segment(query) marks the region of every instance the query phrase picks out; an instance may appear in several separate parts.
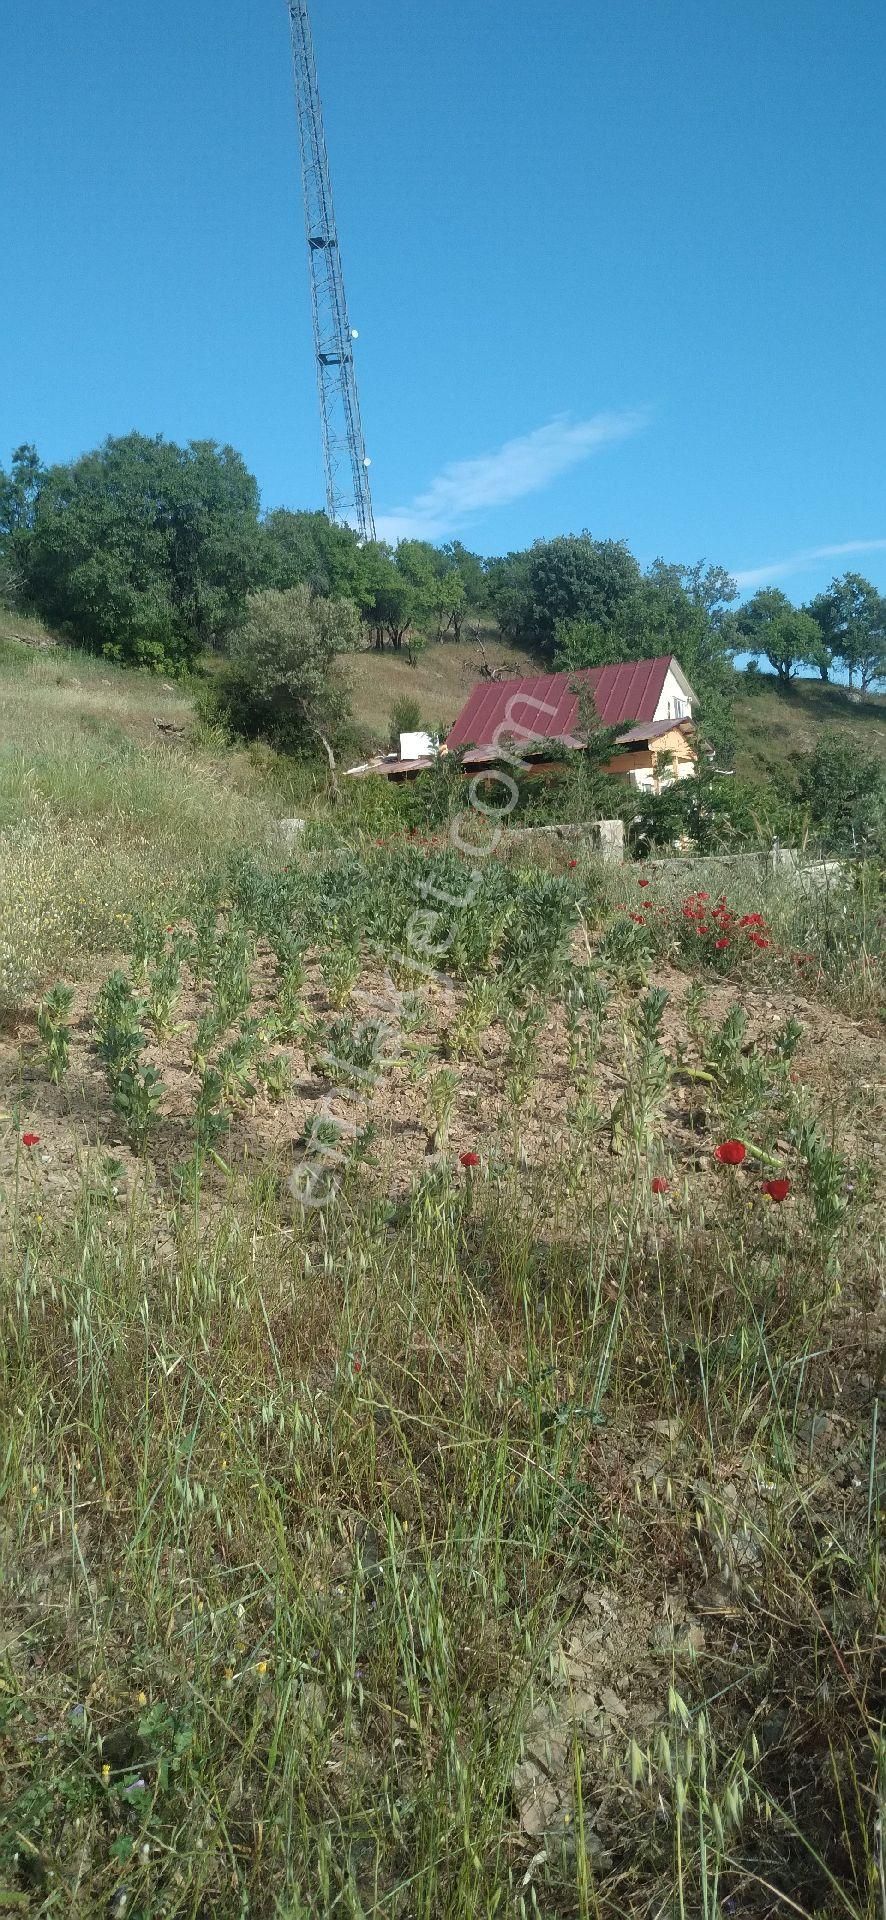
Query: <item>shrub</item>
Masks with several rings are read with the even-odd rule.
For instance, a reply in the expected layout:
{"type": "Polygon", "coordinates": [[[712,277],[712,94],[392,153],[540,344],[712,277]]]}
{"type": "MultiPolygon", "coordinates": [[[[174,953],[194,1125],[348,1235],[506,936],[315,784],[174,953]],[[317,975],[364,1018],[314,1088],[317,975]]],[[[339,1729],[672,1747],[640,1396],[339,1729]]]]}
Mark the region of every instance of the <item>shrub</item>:
{"type": "Polygon", "coordinates": [[[389,741],[392,750],[396,751],[399,744],[399,734],[419,730],[422,725],[420,709],[417,700],[404,696],[395,701],[391,709],[389,727],[389,741]]]}
{"type": "Polygon", "coordinates": [[[805,811],[811,826],[825,841],[837,847],[848,848],[856,845],[886,847],[886,778],[881,761],[873,754],[867,753],[846,735],[835,732],[824,732],[812,752],[798,759],[794,781],[794,798],[805,811]]]}
{"type": "Polygon", "coordinates": [[[348,695],[337,669],[338,656],[359,644],[359,621],[353,602],[316,597],[307,586],[299,585],[284,591],[270,590],[250,596],[245,621],[233,640],[228,664],[210,689],[203,705],[209,718],[221,721],[233,733],[246,738],[263,738],[282,751],[305,754],[342,739],[349,718],[348,695]]]}

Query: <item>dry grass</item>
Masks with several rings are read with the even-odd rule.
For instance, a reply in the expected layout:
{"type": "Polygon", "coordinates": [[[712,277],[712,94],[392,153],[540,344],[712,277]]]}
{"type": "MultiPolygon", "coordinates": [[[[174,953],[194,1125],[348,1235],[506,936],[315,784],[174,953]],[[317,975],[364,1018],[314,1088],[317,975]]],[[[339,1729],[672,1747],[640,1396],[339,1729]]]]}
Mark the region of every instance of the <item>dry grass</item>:
{"type": "Polygon", "coordinates": [[[35,1912],[250,1916],[594,1916],[832,1914],[875,1920],[884,1888],[876,1835],[880,1739],[877,1385],[882,1188],[872,1156],[883,1046],[787,988],[766,952],[759,977],[669,967],[664,1015],[594,863],[542,886],[531,865],[493,876],[463,935],[450,994],[425,985],[400,1011],[403,1044],[347,1092],[343,1068],[381,986],[365,940],[394,945],[415,879],[452,877],[413,856],[332,849],[283,875],[248,864],[204,892],[175,1002],[159,1007],[174,936],[143,928],[134,989],[166,1024],[145,1058],[165,1076],[161,1115],[136,1156],[78,1002],[69,1075],[50,1087],[29,1027],[5,1061],[2,1288],[11,1335],[1,1409],[5,1440],[3,1750],[14,1810],[0,1871],[35,1912]],[[257,942],[237,1020],[255,1048],[219,1103],[233,1115],[195,1161],[196,1025],[257,942]],[[295,1206],[286,1179],[325,1096],[329,1112],[376,1131],[345,1156],[338,1198],[317,1212],[295,1206]],[[588,933],[593,979],[550,965],[571,892],[588,933]],[[259,1053],[289,1055],[295,1084],[262,1094],[259,1053]],[[756,1142],[744,1167],[718,1166],[712,1144],[738,1133],[756,1142]],[[771,1159],[794,1180],[783,1206],[759,1190],[771,1159]],[[306,951],[307,979],[285,1000],[292,937],[306,951]],[[569,983],[607,994],[602,1021],[569,983]],[[294,1040],[273,1029],[285,1005],[294,1040]]]}
{"type": "Polygon", "coordinates": [[[186,693],[149,676],[115,669],[70,650],[34,648],[0,636],[0,1008],[14,1006],[55,969],[88,965],[90,955],[119,941],[121,923],[127,912],[177,898],[188,875],[229,846],[265,844],[272,817],[243,755],[230,760],[222,751],[198,751],[191,746],[192,706],[186,693]]]}
{"type": "MultiPolygon", "coordinates": [[[[430,643],[412,668],[404,654],[370,651],[353,656],[347,665],[356,722],[386,743],[391,709],[397,700],[407,698],[418,701],[423,723],[431,728],[451,726],[481,673],[482,653],[470,638],[459,642],[430,643]]],[[[488,622],[481,624],[481,634],[490,664],[503,667],[510,676],[538,672],[538,663],[529,654],[504,642],[488,622]]]]}
{"type": "MultiPolygon", "coordinates": [[[[677,869],[612,873],[587,856],[547,874],[525,858],[486,867],[479,895],[461,912],[469,871],[449,855],[374,843],[384,821],[320,823],[288,866],[266,851],[270,768],[153,741],[155,712],[185,713],[181,694],[84,662],[12,649],[2,680],[0,931],[25,970],[79,969],[72,1014],[56,1009],[55,1053],[22,1010],[0,1050],[0,1307],[5,1333],[0,1402],[0,1911],[138,1920],[358,1920],[726,1920],[727,1915],[881,1920],[884,1912],[881,1471],[884,1070],[880,909],[846,888],[824,910],[758,866],[698,866],[687,883],[767,915],[773,945],[701,959],[681,915],[677,869]],[[450,913],[449,988],[404,970],[404,928],[429,900],[450,913]],[[303,1209],[288,1180],[312,1160],[317,1120],[339,1185],[328,1207],[303,1209]],[[122,944],[135,1014],[119,982],[97,1027],[98,948],[122,944]],[[737,1169],[718,1164],[713,1146],[735,1136],[753,1143],[737,1169]],[[650,936],[618,907],[627,890],[649,905],[650,936]],[[793,1181],[783,1204],[760,1190],[773,1168],[793,1181]],[[365,1050],[393,1009],[393,1040],[365,1050]]],[[[416,677],[390,655],[365,669],[416,677]]]]}

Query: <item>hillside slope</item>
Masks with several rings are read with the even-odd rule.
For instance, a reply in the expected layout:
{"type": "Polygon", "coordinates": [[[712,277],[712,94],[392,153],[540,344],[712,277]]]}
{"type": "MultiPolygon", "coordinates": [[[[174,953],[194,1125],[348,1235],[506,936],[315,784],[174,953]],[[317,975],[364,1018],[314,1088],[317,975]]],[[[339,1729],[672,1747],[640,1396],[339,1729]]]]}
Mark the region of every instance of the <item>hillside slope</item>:
{"type": "Polygon", "coordinates": [[[873,695],[850,695],[844,687],[826,685],[817,679],[798,680],[790,690],[781,690],[771,678],[758,693],[740,692],[735,704],[736,736],[735,771],[745,779],[763,779],[788,762],[793,754],[812,751],[823,730],[830,729],[851,735],[861,749],[886,761],[886,697],[873,695]]]}
{"type": "MultiPolygon", "coordinates": [[[[886,759],[886,696],[850,695],[844,687],[824,685],[819,679],[800,679],[790,691],[782,691],[771,677],[757,693],[744,692],[740,675],[737,701],[735,769],[744,779],[764,779],[796,753],[810,752],[822,730],[829,727],[853,735],[859,746],[886,759]]],[[[404,654],[363,652],[350,658],[347,667],[357,727],[387,742],[391,710],[397,699],[415,699],[423,722],[431,728],[450,725],[482,672],[483,654],[475,641],[430,643],[413,667],[404,654]]],[[[489,623],[482,630],[483,647],[489,663],[513,675],[536,673],[541,669],[534,656],[501,640],[489,623]]]]}
{"type": "MultiPolygon", "coordinates": [[[[2,737],[8,743],[35,737],[33,722],[40,716],[39,734],[51,718],[74,735],[99,729],[147,746],[163,739],[162,725],[185,727],[194,711],[190,697],[181,688],[143,672],[117,668],[55,642],[38,621],[0,609],[0,694],[4,707],[2,737]]],[[[482,671],[483,661],[514,675],[539,672],[535,656],[500,639],[493,622],[482,622],[480,647],[474,639],[430,643],[412,667],[405,653],[363,651],[347,658],[346,668],[358,731],[387,745],[393,704],[402,699],[415,700],[423,723],[432,728],[450,726],[482,671]]],[[[768,676],[757,693],[740,691],[736,703],[736,771],[746,779],[762,779],[796,753],[809,752],[824,727],[850,733],[861,747],[886,760],[886,695],[850,695],[845,688],[803,678],[785,692],[768,676]]]]}
{"type": "MultiPolygon", "coordinates": [[[[481,674],[484,653],[474,640],[431,642],[412,667],[404,653],[365,651],[351,657],[347,664],[356,725],[388,742],[390,714],[395,701],[413,698],[419,706],[422,722],[431,728],[450,727],[481,674]]],[[[499,638],[494,627],[484,624],[481,628],[482,645],[489,663],[513,676],[539,672],[537,659],[499,638]]]]}

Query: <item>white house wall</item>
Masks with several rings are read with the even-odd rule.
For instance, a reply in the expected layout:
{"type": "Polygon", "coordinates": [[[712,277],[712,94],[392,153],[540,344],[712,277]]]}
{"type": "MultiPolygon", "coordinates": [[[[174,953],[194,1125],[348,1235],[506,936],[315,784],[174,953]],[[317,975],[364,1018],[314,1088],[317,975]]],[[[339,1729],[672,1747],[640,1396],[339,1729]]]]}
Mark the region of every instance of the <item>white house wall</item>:
{"type": "Polygon", "coordinates": [[[676,720],[691,717],[692,703],[686,689],[686,683],[679,680],[670,666],[666,674],[658,704],[654,716],[655,721],[672,719],[676,720]]]}

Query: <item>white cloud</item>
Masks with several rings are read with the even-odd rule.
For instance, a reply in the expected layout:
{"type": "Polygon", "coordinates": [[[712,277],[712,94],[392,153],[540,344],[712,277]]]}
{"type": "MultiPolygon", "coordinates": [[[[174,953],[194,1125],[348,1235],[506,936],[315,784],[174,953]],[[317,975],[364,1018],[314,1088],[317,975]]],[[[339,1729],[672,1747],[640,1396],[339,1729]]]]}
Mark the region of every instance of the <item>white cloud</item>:
{"type": "Polygon", "coordinates": [[[378,538],[394,541],[406,538],[436,540],[456,532],[473,514],[509,503],[537,491],[605,445],[620,442],[646,425],[647,416],[639,410],[602,413],[584,421],[572,421],[564,415],[529,433],[509,441],[494,453],[451,463],[409,504],[376,517],[378,538]]]}
{"type": "Polygon", "coordinates": [[[771,583],[775,579],[802,571],[822,560],[886,550],[886,537],[870,540],[856,540],[808,549],[761,567],[734,571],[733,576],[740,589],[753,588],[771,583]]]}

